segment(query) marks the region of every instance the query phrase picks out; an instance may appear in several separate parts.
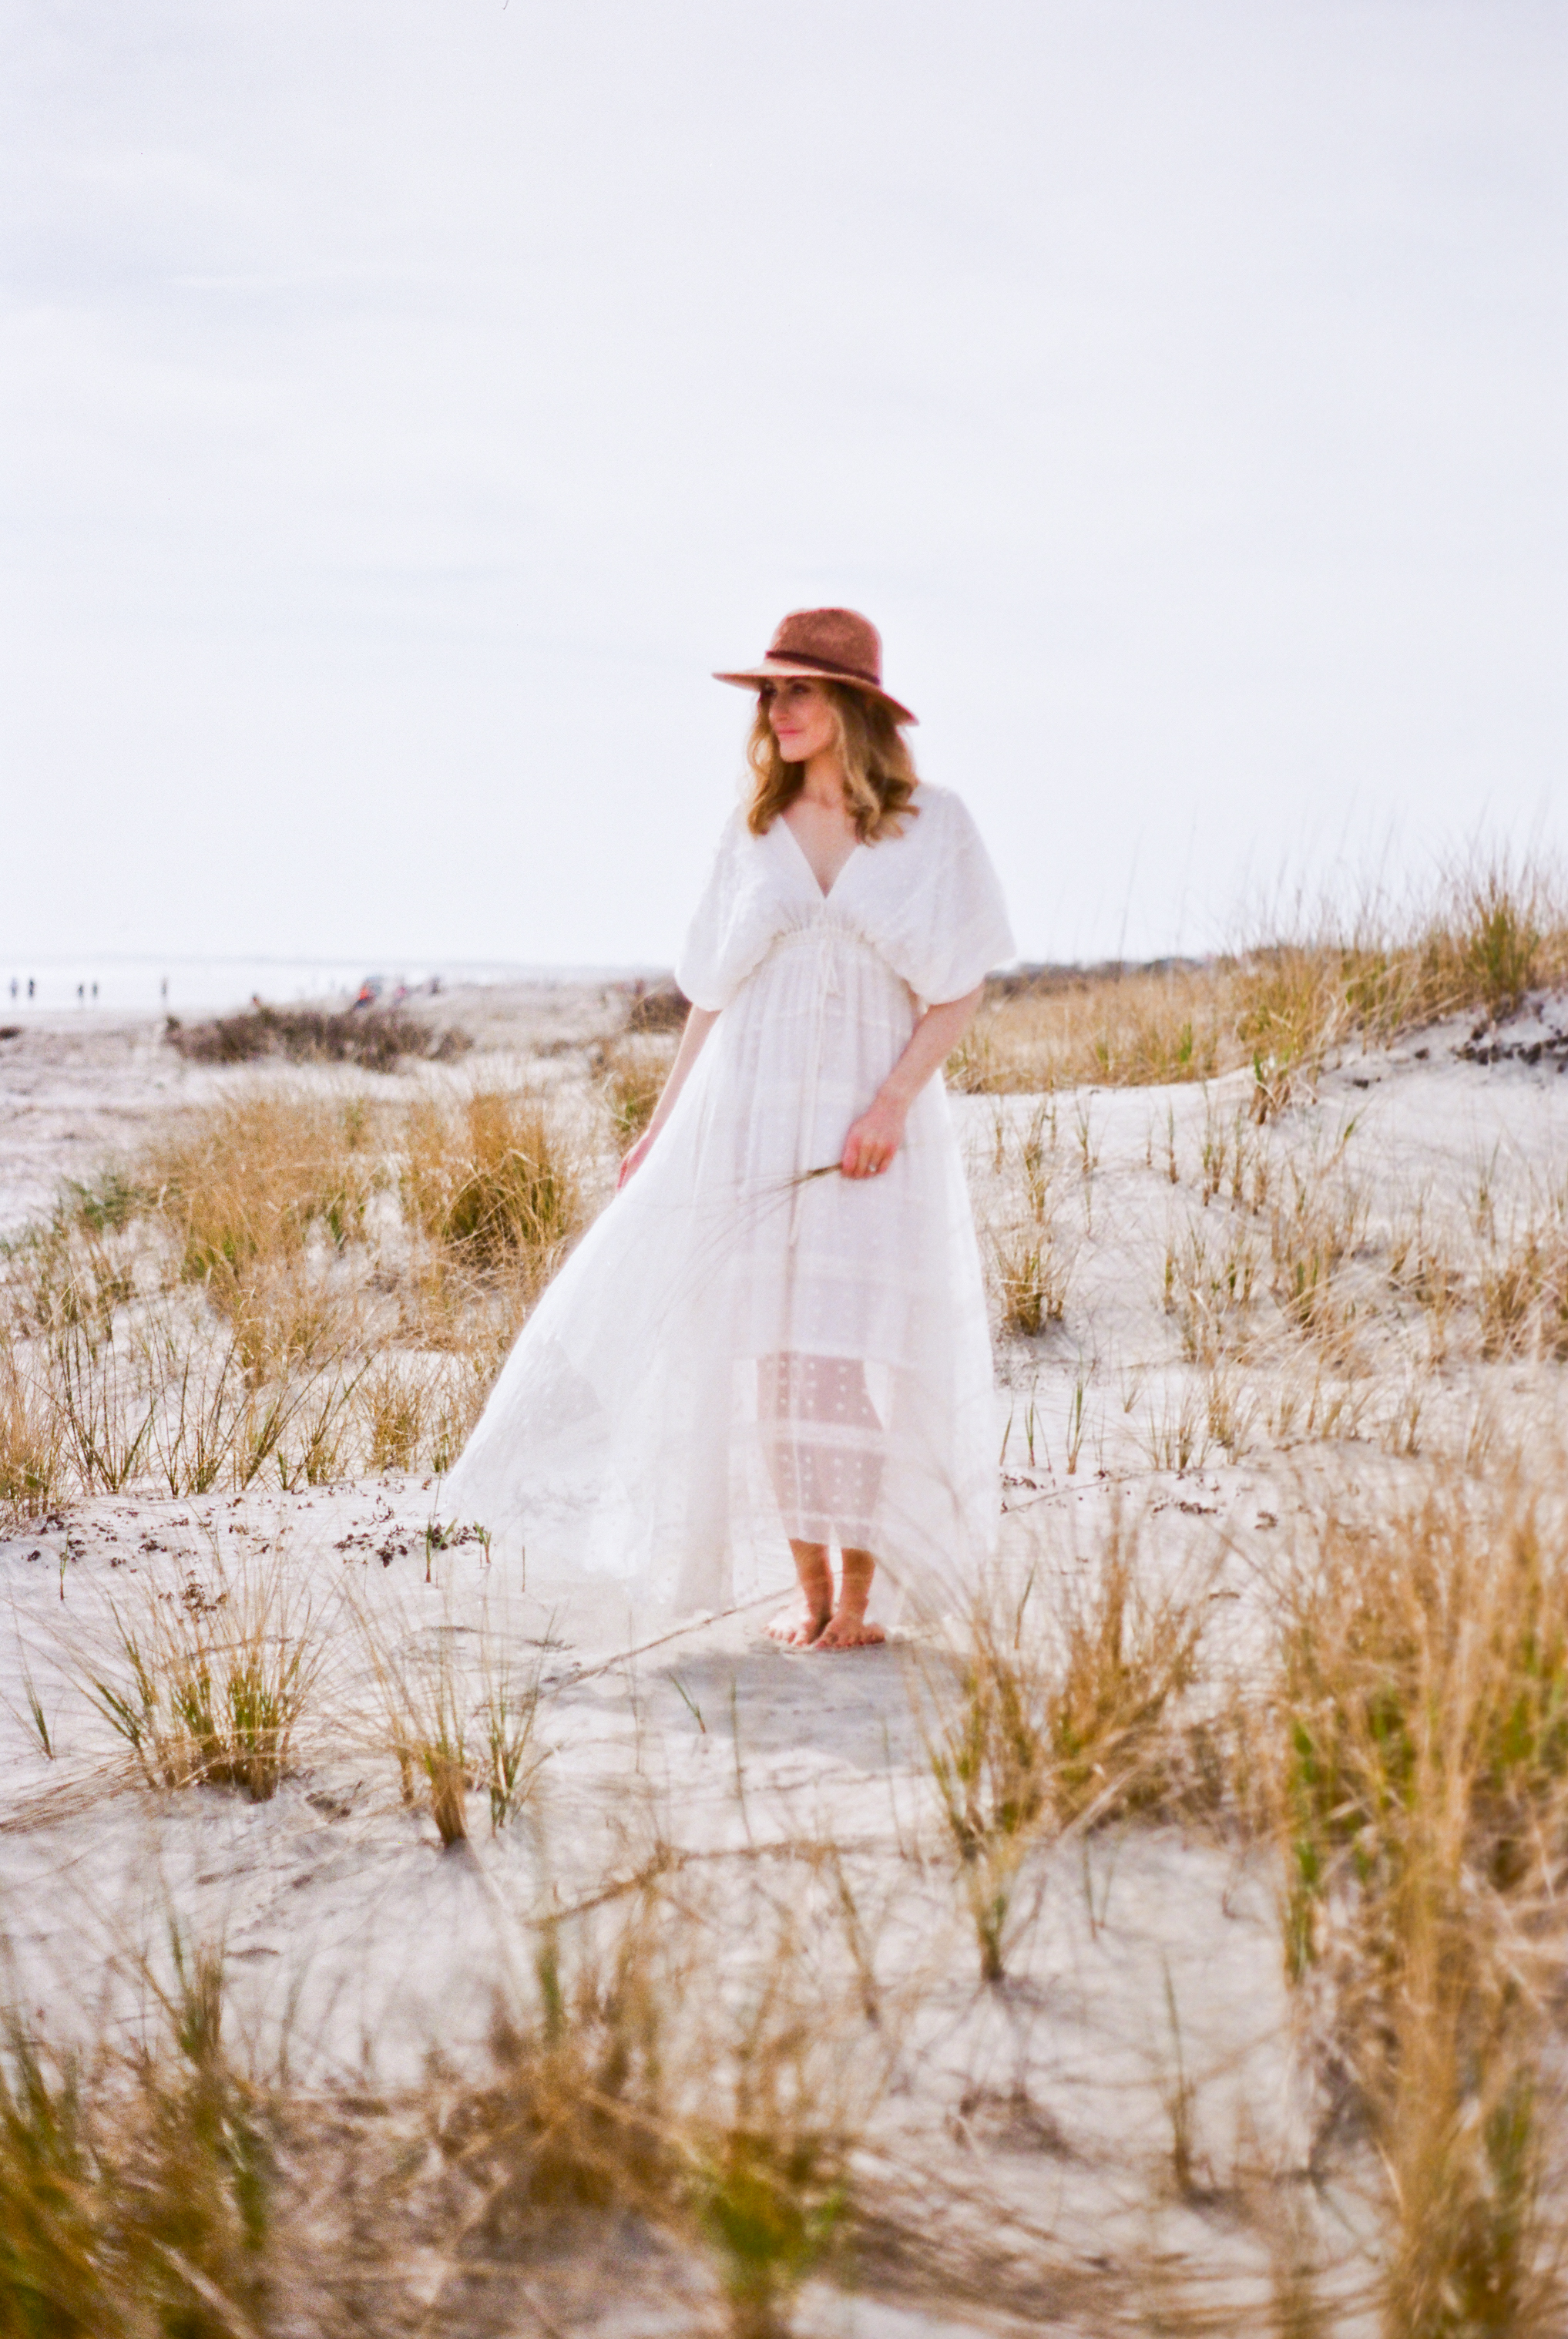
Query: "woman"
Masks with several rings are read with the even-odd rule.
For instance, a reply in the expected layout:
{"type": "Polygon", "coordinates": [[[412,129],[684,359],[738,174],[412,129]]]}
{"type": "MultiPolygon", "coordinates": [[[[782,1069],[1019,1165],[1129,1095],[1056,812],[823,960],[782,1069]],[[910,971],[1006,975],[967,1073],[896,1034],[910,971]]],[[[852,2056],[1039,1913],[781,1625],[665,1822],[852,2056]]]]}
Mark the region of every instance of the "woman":
{"type": "Polygon", "coordinates": [[[757,692],[747,804],[727,824],[676,973],[693,1007],[656,1114],[623,1164],[619,1189],[526,1325],[449,1483],[442,1508],[488,1525],[499,1550],[525,1545],[530,1591],[603,1586],[646,1615],[713,1611],[751,1599],[795,1567],[802,1600],[769,1629],[798,1648],[839,1649],[878,1641],[902,1593],[938,1607],[962,1598],[994,1539],[998,1493],[991,1364],[973,1220],[939,1069],[972,1019],[986,970],[1013,953],[999,884],[959,800],[917,779],[902,729],[916,718],[882,686],[880,637],[856,612],[830,608],[786,617],[758,666],[716,677],[757,692]]]}

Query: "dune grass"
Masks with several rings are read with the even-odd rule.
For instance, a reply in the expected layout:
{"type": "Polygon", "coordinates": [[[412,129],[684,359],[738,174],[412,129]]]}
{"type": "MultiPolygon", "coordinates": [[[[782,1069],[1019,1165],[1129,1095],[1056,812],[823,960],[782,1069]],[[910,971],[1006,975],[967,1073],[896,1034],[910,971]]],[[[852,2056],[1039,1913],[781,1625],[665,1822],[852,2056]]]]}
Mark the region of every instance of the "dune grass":
{"type": "Polygon", "coordinates": [[[0,1356],[0,1515],[33,1516],[47,1513],[62,1488],[62,1423],[46,1390],[18,1358],[13,1338],[7,1337],[0,1356]]]}
{"type": "Polygon", "coordinates": [[[533,1961],[532,1998],[501,2009],[492,2039],[493,2075],[453,2097],[443,2121],[444,2146],[482,2191],[485,2231],[514,2242],[588,2219],[632,2216],[711,2266],[732,2339],[788,2339],[792,2298],[804,2279],[840,2256],[854,2226],[853,2153],[887,2079],[888,2052],[835,1949],[836,1927],[804,1922],[795,1891],[768,1892],[754,1876],[700,1886],[688,1877],[678,1891],[645,1880],[620,1905],[611,1922],[547,1925],[533,1961]],[[745,1908],[746,1949],[715,1976],[707,1950],[724,1899],[745,1908]]]}
{"type": "Polygon", "coordinates": [[[1251,1067],[1254,1112],[1261,1120],[1287,1101],[1292,1084],[1358,1040],[1377,1044],[1449,1015],[1504,1016],[1532,988],[1568,979],[1568,909],[1549,879],[1503,856],[1478,859],[1441,883],[1434,899],[1402,911],[1374,902],[1347,920],[1327,913],[1298,939],[1257,943],[1208,962],[1088,973],[1067,969],[994,982],[969,1037],[949,1063],[950,1082],[971,1093],[1043,1092],[1072,1085],[1150,1085],[1201,1081],[1251,1067]]]}
{"type": "Polygon", "coordinates": [[[429,1100],[412,1108],[403,1132],[401,1191],[409,1217],[443,1252],[481,1271],[520,1260],[542,1284],[582,1222],[581,1174],[561,1144],[543,1100],[530,1093],[480,1090],[451,1107],[429,1100]]]}
{"type": "Polygon", "coordinates": [[[89,1701],[127,1745],[144,1783],[162,1790],[198,1784],[238,1788],[254,1803],[271,1800],[289,1768],[296,1729],[327,1657],[329,1637],[321,1613],[275,1554],[234,1568],[212,1565],[203,1576],[192,1573],[178,1594],[148,1579],[113,1607],[114,1651],[108,1663],[86,1677],[89,1701]]]}
{"type": "Polygon", "coordinates": [[[1033,1337],[1062,1320],[1071,1273],[1071,1259],[1058,1229],[1053,1199],[1064,1170],[1059,1146],[1058,1117],[1053,1101],[1039,1105],[1025,1123],[1013,1127],[999,1116],[995,1124],[991,1167],[1006,1180],[1013,1207],[991,1229],[991,1267],[1002,1330],[1033,1337]]]}
{"type": "Polygon", "coordinates": [[[438,1614],[430,1614],[428,1594],[439,1587],[431,1572],[437,1552],[482,1538],[461,1535],[428,1540],[426,1598],[387,1610],[360,1602],[353,1609],[355,1638],[370,1702],[359,1715],[355,1735],[368,1749],[393,1759],[404,1804],[428,1812],[445,1850],[469,1841],[469,1797],[486,1792],[492,1836],[514,1822],[528,1805],[551,1751],[540,1739],[544,1654],[537,1645],[521,1654],[510,1635],[503,1594],[498,1614],[487,1603],[475,1626],[457,1623],[449,1574],[439,1578],[438,1614]]]}
{"type": "Polygon", "coordinates": [[[1019,1886],[1026,1865],[1041,1845],[1076,1823],[1100,1823],[1126,1812],[1169,1807],[1186,1768],[1168,1727],[1182,1694],[1194,1682],[1204,1623],[1201,1586],[1187,1579],[1158,1589],[1139,1563],[1137,1529],[1117,1515],[1086,1576],[1047,1583],[1032,1573],[1021,1590],[994,1583],[965,1622],[962,1647],[948,1664],[922,1666],[920,1700],[930,1772],[979,1947],[981,1980],[1001,1982],[1021,1922],[1019,1886]]]}
{"type": "Polygon", "coordinates": [[[1559,2328],[1565,2303],[1542,2182],[1561,2144],[1562,2102],[1548,2075],[1555,1979],[1563,1949],[1559,1877],[1568,1833],[1568,1582],[1555,1508],[1516,1484],[1488,1493],[1449,1475],[1415,1504],[1363,1527],[1332,1519],[1280,1585],[1274,1803],[1285,1863],[1283,1947],[1320,2076],[1322,2138],[1359,2124],[1370,2137],[1385,2187],[1382,2325],[1389,2339],[1437,2339],[1469,2332],[1543,2333],[1559,2328]]]}
{"type": "Polygon", "coordinates": [[[45,2034],[14,2014],[0,2042],[0,2330],[28,2339],[218,2339],[273,2326],[275,2206],[279,2186],[276,2113],[266,2090],[243,2075],[224,2050],[222,1959],[217,1949],[188,1943],[175,1928],[159,2035],[139,2052],[104,2044],[88,2058],[53,2047],[45,2034]]]}
{"type": "Polygon", "coordinates": [[[166,1021],[164,1040],[186,1059],[202,1063],[234,1064],[277,1058],[294,1062],[352,1063],[365,1070],[386,1071],[409,1060],[445,1062],[465,1054],[473,1045],[469,1035],[455,1026],[439,1030],[398,1009],[376,1007],[338,1012],[303,1006],[276,1007],[258,1002],[251,1010],[191,1026],[172,1016],[166,1021]]]}
{"type": "Polygon", "coordinates": [[[170,1929],[171,1952],[147,1968],[148,2036],[131,2049],[105,2038],[87,2055],[54,2048],[38,2025],[13,2018],[0,2048],[0,2331],[96,2339],[259,2339],[442,2329],[471,2338],[541,2321],[535,2284],[539,2267],[608,2259],[631,2295],[650,2273],[693,2310],[686,2327],[750,2339],[787,2339],[800,2283],[841,2260],[855,2218],[854,2151],[885,2082],[886,2042],[841,2002],[842,1975],[783,1899],[744,1887],[753,1952],[718,1990],[704,1985],[719,1887],[671,1893],[648,1883],[593,1921],[547,1923],[517,1981],[498,1981],[488,2050],[461,2072],[436,2055],[422,2080],[398,2087],[303,2087],[282,2067],[263,2082],[232,2048],[223,1951],[170,1929]]]}
{"type": "Polygon", "coordinates": [[[232,1306],[260,1262],[296,1263],[315,1240],[340,1248],[362,1230],[367,1208],[380,1179],[373,1109],[360,1099],[335,1100],[284,1091],[229,1097],[192,1119],[147,1156],[139,1182],[180,1242],[179,1272],[185,1281],[203,1283],[221,1308],[232,1306]]]}
{"type": "Polygon", "coordinates": [[[358,1469],[445,1467],[461,1444],[507,1346],[586,1219],[584,1143],[535,1091],[486,1090],[409,1102],[268,1085],[184,1114],[130,1167],[64,1190],[53,1213],[0,1255],[0,1502],[12,1515],[35,1515],[70,1493],[112,1492],[147,1480],[182,1495],[274,1477],[284,1486],[317,1485],[358,1469]]]}

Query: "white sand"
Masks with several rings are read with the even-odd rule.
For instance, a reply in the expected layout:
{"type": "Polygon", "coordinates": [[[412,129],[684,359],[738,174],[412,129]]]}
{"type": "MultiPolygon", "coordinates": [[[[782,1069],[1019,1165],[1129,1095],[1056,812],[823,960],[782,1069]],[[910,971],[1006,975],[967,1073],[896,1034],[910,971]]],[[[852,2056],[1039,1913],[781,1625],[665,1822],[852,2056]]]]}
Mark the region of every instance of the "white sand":
{"type": "MultiPolygon", "coordinates": [[[[1271,1873],[1264,1856],[1169,1826],[1119,1825],[1044,1853],[1029,1870],[1012,1979],[1002,1992],[978,1989],[975,1947],[943,1844],[912,1699],[920,1652],[911,1643],[854,1656],[786,1656],[748,1615],[712,1623],[630,1658],[624,1621],[581,1603],[547,1614],[468,1546],[425,1563],[429,1482],[408,1476],[294,1495],[101,1497],[0,1544],[15,1633],[0,1633],[1,1871],[16,1997],[61,2036],[140,2018],[139,1957],[165,1961],[168,1915],[225,1944],[238,2028],[265,2048],[288,2021],[296,2070],[321,2078],[370,2060],[388,2081],[414,2076],[429,2041],[476,2056],[508,1974],[524,1991],[540,1917],[634,1870],[653,1844],[800,1880],[803,1910],[816,1888],[800,1846],[836,1839],[872,1931],[895,2033],[894,2080],[873,2134],[904,2168],[932,2170],[932,2216],[965,2217],[941,2188],[980,2186],[1050,2237],[1037,2252],[1050,2278],[1031,2328],[1108,2331],[1161,2283],[1239,2302],[1266,2295],[1269,2220],[1250,2215],[1238,2170],[1298,2170],[1310,2114],[1294,2069],[1271,1873]],[[110,1604],[237,1574],[271,1552],[337,1623],[325,1687],[301,1740],[299,1771],[266,1805],[205,1790],[156,1799],[139,1790],[82,1684],[113,1657],[110,1604]],[[468,1852],[441,1855],[429,1819],[403,1806],[392,1762],[346,1720],[366,1688],[354,1609],[408,1648],[442,1633],[472,1669],[482,1635],[541,1673],[547,1766],[529,1814],[495,1837],[475,1794],[468,1852]],[[1197,2181],[1186,2200],[1172,2190],[1172,2107],[1188,2084],[1197,2181]],[[47,1762],[25,1719],[25,1655],[59,1749],[47,1762]]],[[[1336,1153],[1366,1194],[1367,1236],[1346,1283],[1358,1297],[1356,1438],[1273,1441],[1258,1418],[1233,1460],[1213,1446],[1178,1476],[1152,1450],[1200,1385],[1161,1304],[1162,1261],[1172,1229],[1257,1239],[1260,1224],[1219,1197],[1202,1209],[1196,1169],[1204,1134],[1246,1100],[1248,1081],[1060,1096],[1054,1212],[1071,1271],[1064,1325],[1001,1350],[998,1439],[1008,1426],[1005,1565],[1049,1588],[1092,1552],[1117,1502],[1143,1513],[1145,1562],[1159,1580],[1208,1569],[1213,1663],[1249,1660],[1267,1625],[1267,1568],[1322,1505],[1376,1503],[1420,1472],[1422,1458],[1386,1450],[1415,1388],[1421,1447],[1461,1446],[1483,1421],[1497,1439],[1559,1438],[1562,1368],[1455,1356],[1428,1371],[1421,1312],[1390,1293],[1387,1230],[1415,1201],[1465,1241],[1484,1175],[1500,1223],[1562,1187],[1568,1164],[1568,1085],[1551,1063],[1457,1061],[1458,1025],[1338,1068],[1267,1133],[1276,1179],[1336,1153]],[[1067,1467],[1077,1389],[1083,1416],[1076,1471],[1067,1467]],[[1084,1180],[1078,1117],[1098,1163],[1084,1180]]],[[[51,1029],[0,1050],[9,1117],[0,1164],[0,1212],[15,1227],[52,1188],[236,1075],[182,1067],[143,1023],[51,1029]]],[[[830,2295],[814,2291],[802,2325],[873,2338],[1001,2326],[830,2295]]],[[[1025,1126],[1031,1100],[958,1100],[982,1215],[1010,1207],[992,1167],[997,1129],[1025,1126]]],[[[1254,1412],[1317,1363],[1285,1332],[1242,1393],[1254,1412]]],[[[592,1000],[550,1002],[554,1038],[582,1031],[592,1000]]],[[[664,2328],[645,2306],[610,2322],[597,2301],[599,2329],[664,2328]]],[[[488,1036],[516,1040],[495,1002],[488,1036]]]]}

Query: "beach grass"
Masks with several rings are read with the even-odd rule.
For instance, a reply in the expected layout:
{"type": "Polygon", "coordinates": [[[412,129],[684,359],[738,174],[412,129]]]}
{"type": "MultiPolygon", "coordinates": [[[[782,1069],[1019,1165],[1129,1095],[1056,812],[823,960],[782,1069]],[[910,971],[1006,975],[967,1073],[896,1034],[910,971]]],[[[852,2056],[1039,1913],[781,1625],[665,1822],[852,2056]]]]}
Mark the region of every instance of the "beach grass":
{"type": "Polygon", "coordinates": [[[1564,2309],[1553,2226],[1542,2196],[1548,2163],[1561,2141],[1559,2092],[1550,2080],[1553,1981],[1563,1949],[1557,1882],[1568,1826],[1568,1574],[1543,1494],[1510,1477],[1489,1488],[1445,1471],[1417,1500],[1363,1525],[1330,1519],[1279,1584],[1272,1793],[1283,1864],[1282,1946],[1318,2079],[1320,2134],[1360,2124],[1373,2144],[1384,2189],[1383,2330],[1425,2339],[1467,2331],[1546,2332],[1564,2309]]]}
{"type": "Polygon", "coordinates": [[[66,1493],[112,1492],[151,1480],[182,1495],[275,1479],[284,1486],[314,1485],[356,1470],[444,1466],[459,1447],[517,1327],[585,1222],[590,1145],[531,1087],[392,1099],[272,1082],[182,1114],[126,1170],[64,1190],[54,1212],[11,1244],[0,1262],[0,1496],[12,1515],[37,1515],[66,1493]]]}
{"type": "Polygon", "coordinates": [[[1282,919],[1296,937],[1253,943],[1210,959],[1142,968],[1055,969],[994,980],[971,1033],[949,1064],[949,1081],[968,1093],[1041,1093],[1073,1086],[1141,1086],[1208,1081],[1240,1070],[1253,1072],[1252,1112],[1264,1120],[1336,1051],[1362,1041],[1377,1045],[1448,1016],[1471,1013],[1489,1021],[1512,1012],[1529,990],[1568,980],[1568,907],[1554,879],[1509,856],[1475,854],[1442,881],[1425,899],[1401,905],[1370,895],[1358,908],[1282,919]]]}

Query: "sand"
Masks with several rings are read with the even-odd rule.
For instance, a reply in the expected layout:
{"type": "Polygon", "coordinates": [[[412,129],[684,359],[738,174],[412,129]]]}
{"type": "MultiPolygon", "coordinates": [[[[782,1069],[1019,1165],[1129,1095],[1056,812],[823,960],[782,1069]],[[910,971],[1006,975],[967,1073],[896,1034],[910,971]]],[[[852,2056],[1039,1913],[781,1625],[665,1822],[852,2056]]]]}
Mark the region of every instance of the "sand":
{"type": "MultiPolygon", "coordinates": [[[[652,1857],[780,1878],[808,1909],[822,1876],[802,1848],[836,1842],[873,1941],[893,2078],[872,2125],[877,2171],[897,2166],[960,2266],[976,2186],[1037,2235],[1033,2294],[921,2305],[891,2273],[851,2299],[822,2283],[807,2290],[798,2326],[865,2338],[998,2328],[1088,2333],[1128,2326],[1183,2287],[1262,2314],[1275,2235],[1247,2207],[1247,2170],[1285,2180],[1305,2166],[1312,2105],[1294,2052],[1268,1856],[1210,1828],[1124,1821],[1045,1850],[1027,1870],[1009,1984],[987,1990],[933,1801],[918,1707],[930,1637],[848,1657],[786,1654],[764,1637],[762,1613],[714,1621],[637,1652],[634,1623],[582,1602],[545,1609],[472,1546],[428,1554],[430,1480],[393,1475],[344,1487],[169,1500],[146,1488],[91,1500],[0,1540],[0,1570],[15,1629],[0,1632],[0,1870],[15,1998],[64,2038],[143,2019],[145,1962],[166,1960],[168,1915],[224,1947],[237,2030],[264,2054],[287,2028],[295,2070],[322,2084],[372,2065],[381,2085],[416,2081],[430,2045],[479,2062],[499,1988],[525,1992],[540,1924],[652,1857]],[[277,1565],[329,1622],[327,1671],[283,1787],[262,1805],[214,1791],[149,1794],[87,1692],[115,1663],[114,1612],[195,1582],[212,1594],[261,1564],[277,1565]],[[476,1694],[482,1648],[539,1684],[538,1744],[548,1756],[526,1816],[493,1835],[476,1793],[468,1848],[444,1854],[372,1727],[366,1623],[393,1649],[447,1648],[476,1694]],[[58,1752],[48,1761],[27,1718],[26,1673],[36,1686],[58,1752]],[[1176,2122],[1185,2137],[1186,2191],[1172,2181],[1176,2122]]],[[[1553,1002],[1536,1002],[1519,1052],[1467,1061],[1468,1023],[1339,1064],[1263,1134],[1274,1177],[1351,1179],[1367,1229],[1345,1288],[1363,1300],[1347,1377],[1286,1338],[1238,1392],[1249,1417],[1230,1455],[1200,1426],[1185,1470],[1170,1467],[1169,1436],[1205,1386],[1163,1301],[1162,1262],[1173,1241],[1264,1239],[1246,1209],[1201,1192],[1201,1149],[1247,1105],[1250,1081],[1059,1095],[1051,1212],[1070,1280],[1063,1322],[999,1347],[998,1441],[1006,1464],[1003,1571],[1059,1593],[1091,1565],[1114,1511],[1136,1512],[1150,1580],[1200,1585],[1213,1677],[1257,1663],[1268,1633],[1270,1570],[1325,1509],[1386,1504],[1443,1448],[1560,1436],[1563,1368],[1526,1359],[1426,1358],[1422,1313],[1389,1299],[1388,1231],[1415,1207],[1471,1240],[1483,1183],[1496,1226],[1561,1189],[1568,1165],[1568,1081],[1533,1041],[1555,1028],[1553,1002]],[[1303,1427],[1311,1380],[1346,1383],[1353,1410],[1326,1441],[1303,1427]],[[1263,1412],[1299,1384],[1290,1426],[1271,1433],[1263,1412]]],[[[0,1223],[15,1229],[67,1178],[135,1143],[174,1109],[261,1076],[183,1065],[146,1021],[51,1018],[1,1046],[0,1223]]],[[[476,1025],[493,1066],[542,1039],[562,1080],[604,1003],[588,991],[439,1002],[444,1015],[476,1025]]],[[[557,2269],[558,2328],[696,2328],[624,2265],[582,2293],[557,2269]]],[[[982,1219],[1006,1216],[1010,1189],[995,1162],[1030,1125],[1031,1099],[955,1098],[982,1219]]],[[[745,1931],[713,1954],[745,1959],[745,1931]]]]}

